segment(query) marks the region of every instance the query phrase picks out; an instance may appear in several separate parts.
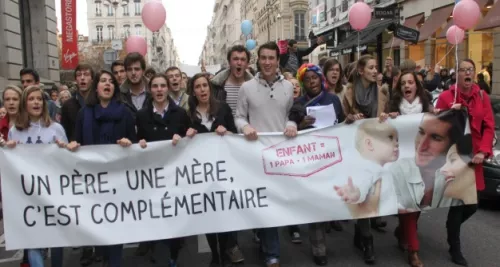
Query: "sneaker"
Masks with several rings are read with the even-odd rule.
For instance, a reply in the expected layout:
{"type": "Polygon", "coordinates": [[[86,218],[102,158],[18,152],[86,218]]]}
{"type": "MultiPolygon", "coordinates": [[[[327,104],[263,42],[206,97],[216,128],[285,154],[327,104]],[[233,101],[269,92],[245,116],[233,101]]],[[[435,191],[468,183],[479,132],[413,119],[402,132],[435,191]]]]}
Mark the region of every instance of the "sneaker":
{"type": "Polygon", "coordinates": [[[232,248],[226,250],[226,253],[232,263],[239,263],[244,261],[244,257],[239,247],[237,245],[232,248]]]}
{"type": "Polygon", "coordinates": [[[295,244],[300,244],[302,243],[301,236],[299,232],[293,232],[292,236],[291,237],[291,242],[295,244]]]}
{"type": "Polygon", "coordinates": [[[278,267],[280,266],[279,261],[277,258],[274,258],[267,260],[266,265],[268,267],[278,267]]]}

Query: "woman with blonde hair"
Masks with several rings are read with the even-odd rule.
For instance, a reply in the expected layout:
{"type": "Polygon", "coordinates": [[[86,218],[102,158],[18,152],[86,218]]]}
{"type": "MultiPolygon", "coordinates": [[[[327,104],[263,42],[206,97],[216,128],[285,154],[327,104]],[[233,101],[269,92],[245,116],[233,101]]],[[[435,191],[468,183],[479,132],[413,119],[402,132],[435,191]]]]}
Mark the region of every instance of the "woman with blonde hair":
{"type": "MultiPolygon", "coordinates": [[[[5,145],[11,149],[15,148],[17,143],[28,144],[56,144],[60,147],[64,147],[68,141],[63,127],[59,124],[51,120],[48,109],[48,100],[45,99],[43,90],[37,85],[33,85],[27,87],[22,94],[19,111],[16,118],[15,122],[8,132],[8,140],[5,145]]],[[[27,252],[30,267],[44,267],[44,262],[42,249],[28,249],[27,252]]],[[[63,248],[51,248],[51,254],[52,266],[62,266],[63,248]]],[[[16,91],[15,89],[10,89],[16,91]]]]}
{"type": "MultiPolygon", "coordinates": [[[[376,81],[378,72],[376,59],[370,55],[362,55],[357,62],[347,67],[346,75],[350,84],[347,86],[343,101],[347,124],[353,123],[354,121],[369,118],[378,118],[385,110],[389,97],[389,92],[386,84],[378,89],[376,81]]],[[[373,242],[373,237],[370,230],[370,219],[358,219],[355,228],[354,243],[356,247],[363,251],[365,263],[370,264],[375,263],[375,258],[373,242]]],[[[378,182],[373,186],[379,189],[382,183],[378,182]]],[[[360,209],[360,206],[353,206],[352,209],[360,209]]]]}
{"type": "Polygon", "coordinates": [[[5,89],[2,95],[2,100],[7,113],[0,121],[0,139],[3,144],[7,141],[9,129],[13,126],[18,115],[20,102],[22,95],[22,90],[18,87],[14,85],[8,85],[5,89]]]}

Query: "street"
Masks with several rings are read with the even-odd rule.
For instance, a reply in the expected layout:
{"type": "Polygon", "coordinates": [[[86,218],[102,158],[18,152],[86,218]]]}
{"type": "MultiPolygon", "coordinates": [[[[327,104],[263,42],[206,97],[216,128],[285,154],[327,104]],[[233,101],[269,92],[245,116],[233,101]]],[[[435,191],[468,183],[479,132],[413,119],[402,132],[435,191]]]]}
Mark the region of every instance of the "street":
{"type": "MultiPolygon", "coordinates": [[[[500,211],[491,207],[486,207],[479,210],[462,228],[462,238],[464,255],[469,260],[469,266],[499,266],[500,258],[498,251],[500,236],[500,211]]],[[[419,230],[421,245],[421,258],[426,266],[457,266],[451,263],[447,250],[445,224],[447,209],[438,209],[424,214],[420,217],[419,230]]],[[[366,266],[361,259],[361,253],[353,248],[352,242],[353,222],[343,223],[344,232],[331,232],[327,237],[328,246],[329,266],[340,266],[347,267],[366,266]]],[[[388,217],[388,225],[385,233],[374,232],[377,261],[377,265],[386,267],[399,266],[406,266],[406,256],[397,249],[395,239],[392,233],[397,222],[396,216],[388,217]]],[[[299,267],[315,266],[311,259],[309,243],[307,239],[307,227],[301,226],[304,243],[297,245],[291,243],[285,228],[280,228],[281,240],[281,260],[282,266],[299,267]]],[[[199,236],[188,238],[179,262],[179,266],[208,266],[210,259],[209,249],[204,238],[199,236]]],[[[156,252],[157,264],[151,264],[143,258],[134,256],[135,245],[126,245],[124,263],[124,267],[141,266],[165,266],[168,258],[168,248],[162,245],[158,247],[156,252]]],[[[247,266],[252,267],[263,266],[259,257],[258,247],[252,240],[252,231],[245,231],[240,233],[239,238],[240,245],[245,257],[245,263],[238,266],[247,266]]],[[[0,267],[18,267],[21,253],[17,251],[4,251],[4,234],[1,238],[2,246],[0,267]]],[[[79,250],[66,249],[65,266],[79,266],[79,250]]],[[[95,264],[96,267],[101,265],[95,264]]]]}

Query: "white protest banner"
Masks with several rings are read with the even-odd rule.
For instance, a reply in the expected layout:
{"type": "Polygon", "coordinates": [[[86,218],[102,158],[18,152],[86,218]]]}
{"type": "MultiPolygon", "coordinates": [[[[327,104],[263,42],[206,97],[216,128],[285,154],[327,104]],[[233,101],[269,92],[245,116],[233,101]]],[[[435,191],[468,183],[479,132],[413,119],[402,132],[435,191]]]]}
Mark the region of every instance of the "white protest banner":
{"type": "MultiPolygon", "coordinates": [[[[115,145],[81,147],[77,152],[71,152],[53,145],[19,145],[13,149],[1,148],[0,163],[6,243],[8,249],[119,244],[228,231],[397,214],[398,210],[418,208],[422,200],[407,192],[419,174],[416,164],[436,163],[435,192],[431,207],[450,206],[452,197],[458,200],[466,198],[460,189],[448,190],[453,183],[447,180],[452,174],[440,175],[446,164],[446,155],[454,146],[444,146],[435,159],[421,151],[415,155],[417,143],[432,142],[427,136],[451,132],[448,122],[438,124],[434,114],[404,116],[380,124],[376,119],[359,121],[351,125],[340,125],[302,133],[296,138],[288,139],[281,134],[273,133],[260,135],[258,141],[250,142],[240,135],[217,136],[213,133],[198,135],[192,139],[184,138],[175,148],[169,141],[150,143],[145,150],[135,145],[126,149],[115,145]],[[408,177],[412,177],[412,183],[405,182],[408,177]]],[[[470,175],[472,171],[463,171],[460,175],[470,175]]],[[[459,174],[454,174],[454,180],[460,180],[459,174]]]]}

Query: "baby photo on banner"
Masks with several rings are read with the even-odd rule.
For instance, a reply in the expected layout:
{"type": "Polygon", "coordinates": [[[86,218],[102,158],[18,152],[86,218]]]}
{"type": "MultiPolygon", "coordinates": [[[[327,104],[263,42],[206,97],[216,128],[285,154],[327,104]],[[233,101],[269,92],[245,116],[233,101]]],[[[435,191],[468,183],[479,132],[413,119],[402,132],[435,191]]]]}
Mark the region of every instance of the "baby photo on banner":
{"type": "Polygon", "coordinates": [[[74,153],[50,143],[33,146],[20,144],[13,148],[0,148],[0,164],[2,196],[5,203],[16,203],[4,206],[4,224],[7,249],[106,245],[156,240],[210,233],[382,216],[466,204],[476,203],[474,167],[471,163],[472,152],[471,137],[466,114],[462,111],[450,110],[439,114],[427,113],[401,116],[381,122],[378,118],[301,131],[296,138],[287,138],[281,133],[259,133],[258,140],[249,141],[239,134],[220,136],[213,133],[199,134],[192,138],[183,138],[174,147],[171,141],[150,142],[145,149],[136,144],[126,148],[115,145],[83,146],[74,153]]]}

